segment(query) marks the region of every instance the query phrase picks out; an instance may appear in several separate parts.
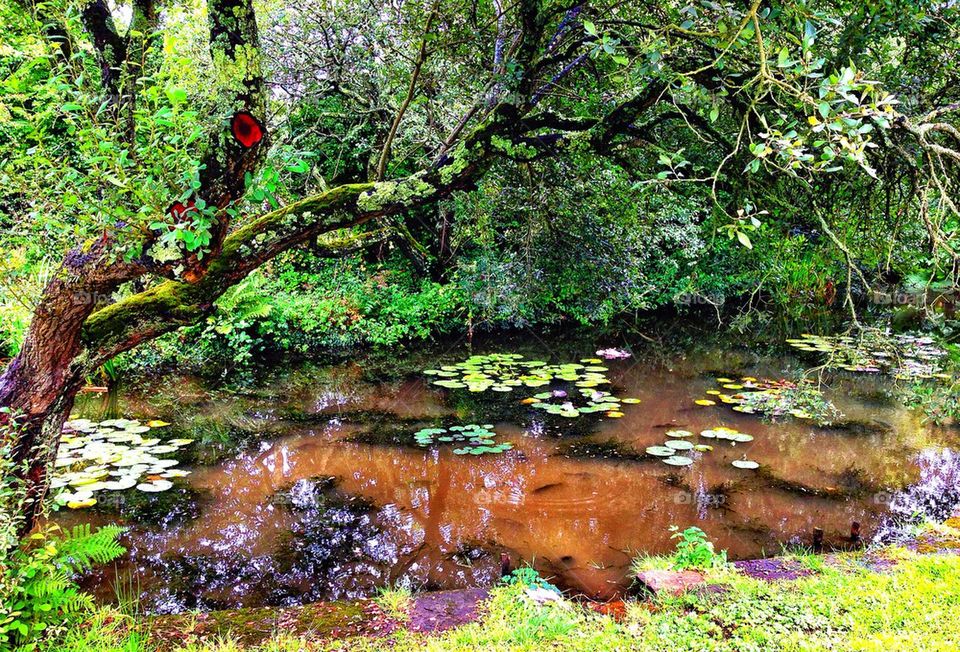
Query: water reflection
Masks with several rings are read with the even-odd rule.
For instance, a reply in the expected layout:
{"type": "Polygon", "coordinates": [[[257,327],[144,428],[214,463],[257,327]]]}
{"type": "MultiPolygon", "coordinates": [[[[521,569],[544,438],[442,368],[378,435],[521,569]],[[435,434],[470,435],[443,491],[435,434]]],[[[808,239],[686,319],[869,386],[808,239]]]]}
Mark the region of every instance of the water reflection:
{"type": "MultiPolygon", "coordinates": [[[[762,358],[719,347],[606,364],[618,393],[640,398],[642,404],[628,407],[623,418],[556,427],[518,404],[519,397],[448,398],[411,373],[390,374],[354,363],[325,368],[305,367],[241,397],[205,394],[201,386],[190,385],[195,401],[175,405],[165,394],[131,393],[123,398],[126,413],[173,417],[170,410],[183,410],[176,426],[201,439],[188,485],[192,510],[176,520],[153,520],[121,511],[121,518],[131,524],[130,554],[115,572],[136,574],[149,611],[176,611],[368,596],[385,583],[406,583],[418,588],[449,588],[489,584],[498,577],[501,551],[516,563],[531,562],[562,586],[602,598],[624,588],[631,555],[671,550],[669,526],[699,525],[733,559],[779,552],[783,544],[807,543],[814,527],[824,528],[828,542],[840,542],[857,520],[866,535],[890,530],[891,516],[952,496],[958,482],[957,455],[943,447],[956,446],[956,432],[926,427],[894,401],[876,399],[890,394],[879,378],[840,378],[829,392],[848,419],[848,428],[820,429],[798,422],[768,423],[718,407],[703,408],[692,405],[720,372],[775,378],[799,365],[793,358],[762,358]],[[412,432],[440,417],[495,424],[500,438],[516,448],[498,456],[456,456],[449,449],[425,450],[412,445],[412,432]],[[723,425],[750,433],[754,441],[696,454],[693,466],[676,469],[636,453],[663,442],[666,429],[681,427],[695,432],[723,425]],[[729,463],[746,455],[762,464],[762,472],[737,470],[729,463]],[[219,424],[209,443],[188,428],[197,423],[219,424]]],[[[62,514],[61,521],[116,521],[115,511],[62,514]]],[[[110,596],[114,571],[90,581],[110,596]]],[[[597,348],[590,343],[562,354],[574,360],[597,348]]]]}

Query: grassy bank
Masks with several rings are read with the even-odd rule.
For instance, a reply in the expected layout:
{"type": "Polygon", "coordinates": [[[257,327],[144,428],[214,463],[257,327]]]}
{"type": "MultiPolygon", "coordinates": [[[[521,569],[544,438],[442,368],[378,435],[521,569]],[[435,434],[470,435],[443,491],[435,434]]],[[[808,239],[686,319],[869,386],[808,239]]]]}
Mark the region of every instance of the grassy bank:
{"type": "Polygon", "coordinates": [[[960,532],[941,526],[937,545],[928,544],[918,552],[899,547],[825,557],[800,555],[792,560],[813,572],[797,580],[772,582],[748,577],[726,563],[707,571],[708,586],[681,595],[628,600],[617,619],[584,605],[564,600],[539,604],[530,597],[523,583],[493,588],[476,621],[436,635],[414,634],[401,625],[410,604],[406,595],[388,595],[380,601],[384,613],[396,616],[400,625],[381,638],[332,638],[320,628],[308,633],[282,628],[255,645],[241,644],[242,628],[204,640],[185,632],[182,644],[161,643],[149,631],[148,622],[104,610],[57,642],[50,650],[188,650],[198,652],[333,650],[381,651],[550,650],[727,650],[731,651],[794,650],[932,651],[960,649],[960,632],[954,619],[960,606],[960,557],[950,554],[960,532]]]}

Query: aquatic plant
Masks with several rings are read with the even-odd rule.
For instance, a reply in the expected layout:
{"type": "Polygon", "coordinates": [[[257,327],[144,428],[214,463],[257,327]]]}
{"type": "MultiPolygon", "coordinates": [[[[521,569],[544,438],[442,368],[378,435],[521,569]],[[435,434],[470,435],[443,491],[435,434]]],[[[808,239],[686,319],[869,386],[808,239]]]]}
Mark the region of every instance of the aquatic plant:
{"type": "Polygon", "coordinates": [[[625,359],[631,357],[631,353],[623,349],[611,348],[597,350],[595,354],[602,358],[609,359],[625,359]]]}
{"type": "Polygon", "coordinates": [[[707,393],[712,399],[694,401],[699,405],[715,405],[714,398],[726,405],[731,405],[733,410],[748,414],[761,414],[768,417],[775,417],[788,415],[799,419],[810,420],[821,425],[830,423],[842,416],[833,403],[826,399],[821,390],[805,380],[798,383],[787,380],[773,380],[744,377],[737,381],[727,378],[716,378],[720,387],[732,393],[725,393],[719,389],[708,390],[707,393]]]}
{"type": "Polygon", "coordinates": [[[425,375],[438,377],[432,384],[450,389],[467,389],[473,392],[483,392],[489,390],[500,392],[509,392],[520,386],[533,388],[545,386],[555,381],[575,383],[578,387],[593,387],[610,382],[603,374],[609,369],[592,363],[601,361],[587,358],[588,365],[580,363],[568,363],[551,365],[539,360],[525,360],[521,354],[501,353],[475,355],[462,362],[424,371],[425,375]]]}
{"type": "Polygon", "coordinates": [[[569,363],[550,365],[540,360],[525,360],[521,354],[496,353],[485,355],[475,355],[460,363],[423,371],[427,376],[436,377],[432,384],[449,389],[464,389],[478,393],[489,391],[506,393],[520,387],[537,388],[557,383],[566,383],[574,387],[541,392],[521,400],[521,403],[555,416],[574,418],[587,414],[600,413],[609,418],[620,418],[624,416],[622,405],[641,403],[637,398],[616,398],[611,392],[597,389],[601,385],[611,383],[605,374],[609,369],[601,365],[602,359],[586,358],[577,363],[569,363]]]}
{"type": "Polygon", "coordinates": [[[458,455],[470,454],[476,455],[501,453],[514,448],[509,442],[495,443],[493,439],[496,434],[491,424],[480,425],[476,424],[449,426],[448,428],[424,428],[414,434],[417,445],[423,447],[428,447],[440,443],[461,445],[452,451],[458,455]]]}
{"type": "Polygon", "coordinates": [[[950,375],[943,372],[943,362],[948,352],[936,345],[932,337],[906,334],[891,334],[889,330],[866,330],[856,337],[848,335],[826,336],[804,334],[799,338],[785,340],[788,344],[801,351],[826,355],[825,367],[860,373],[886,373],[900,380],[909,379],[951,379],[950,375]]]}
{"type": "Polygon", "coordinates": [[[529,404],[531,408],[545,411],[547,414],[569,418],[575,418],[586,414],[601,413],[610,418],[619,418],[624,416],[622,405],[640,403],[639,399],[631,398],[619,398],[607,391],[594,389],[589,387],[580,387],[577,391],[569,393],[563,390],[539,393],[521,402],[529,404]]]}
{"type": "MultiPolygon", "coordinates": [[[[663,445],[651,446],[644,450],[648,455],[659,458],[665,463],[672,466],[688,466],[694,462],[693,458],[678,453],[687,453],[691,451],[702,453],[714,451],[713,446],[706,444],[695,444],[687,439],[693,437],[695,433],[685,430],[670,430],[665,433],[669,439],[663,445]]],[[[748,443],[754,440],[754,436],[723,426],[701,431],[698,435],[703,438],[729,441],[733,447],[738,443],[748,443]]]]}
{"type": "Polygon", "coordinates": [[[144,424],[139,421],[126,419],[112,419],[97,423],[86,419],[75,419],[66,423],[55,463],[55,472],[51,481],[51,490],[61,490],[55,497],[56,502],[73,509],[89,507],[97,503],[96,493],[102,491],[123,491],[135,488],[140,491],[150,493],[166,491],[173,487],[172,479],[184,477],[190,472],[174,468],[180,463],[176,460],[162,457],[192,443],[191,439],[170,439],[166,441],[146,436],[150,431],[171,425],[161,421],[150,421],[144,424]]]}

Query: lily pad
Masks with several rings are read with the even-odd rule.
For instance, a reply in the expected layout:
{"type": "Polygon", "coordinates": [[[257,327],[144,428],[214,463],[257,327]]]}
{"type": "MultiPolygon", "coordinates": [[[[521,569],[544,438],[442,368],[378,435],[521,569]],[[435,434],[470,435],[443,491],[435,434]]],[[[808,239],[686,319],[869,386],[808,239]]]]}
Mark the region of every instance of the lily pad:
{"type": "Polygon", "coordinates": [[[693,464],[693,459],[685,456],[677,455],[661,459],[665,463],[672,466],[687,466],[693,464]]]}
{"type": "Polygon", "coordinates": [[[646,453],[654,456],[661,457],[669,457],[675,455],[675,449],[665,446],[652,446],[647,448],[646,449],[646,453]]]}
{"type": "Polygon", "coordinates": [[[736,468],[750,470],[759,468],[759,463],[751,460],[735,460],[730,463],[736,468]]]}
{"type": "Polygon", "coordinates": [[[138,484],[136,487],[139,491],[150,493],[154,493],[166,491],[173,487],[173,483],[168,480],[162,479],[158,479],[145,483],[138,484]]]}

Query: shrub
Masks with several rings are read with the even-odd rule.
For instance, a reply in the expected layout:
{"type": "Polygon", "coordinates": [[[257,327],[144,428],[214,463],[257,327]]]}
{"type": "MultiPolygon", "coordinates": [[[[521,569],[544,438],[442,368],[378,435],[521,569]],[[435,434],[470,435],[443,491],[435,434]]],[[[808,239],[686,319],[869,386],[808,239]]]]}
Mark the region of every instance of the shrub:
{"type": "Polygon", "coordinates": [[[726,551],[716,553],[712,542],[709,541],[705,532],[698,527],[689,527],[681,532],[677,526],[671,526],[670,530],[674,533],[671,538],[677,540],[676,549],[671,558],[672,565],[676,570],[696,569],[705,570],[726,564],[726,551]]]}

